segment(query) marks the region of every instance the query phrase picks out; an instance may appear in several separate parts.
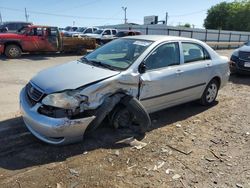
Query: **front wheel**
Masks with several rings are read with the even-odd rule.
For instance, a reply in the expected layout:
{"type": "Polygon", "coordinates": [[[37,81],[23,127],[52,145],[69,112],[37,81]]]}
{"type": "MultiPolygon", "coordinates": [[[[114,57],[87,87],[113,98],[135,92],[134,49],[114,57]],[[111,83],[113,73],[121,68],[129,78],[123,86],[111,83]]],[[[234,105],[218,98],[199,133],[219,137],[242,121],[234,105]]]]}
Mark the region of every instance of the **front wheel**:
{"type": "Polygon", "coordinates": [[[219,85],[218,81],[215,79],[214,79],[210,81],[207,86],[200,100],[200,103],[205,106],[209,106],[209,105],[213,104],[216,99],[218,93],[219,85]]]}
{"type": "Polygon", "coordinates": [[[5,49],[5,55],[10,58],[17,58],[21,56],[22,51],[20,47],[16,45],[8,45],[5,49]]]}

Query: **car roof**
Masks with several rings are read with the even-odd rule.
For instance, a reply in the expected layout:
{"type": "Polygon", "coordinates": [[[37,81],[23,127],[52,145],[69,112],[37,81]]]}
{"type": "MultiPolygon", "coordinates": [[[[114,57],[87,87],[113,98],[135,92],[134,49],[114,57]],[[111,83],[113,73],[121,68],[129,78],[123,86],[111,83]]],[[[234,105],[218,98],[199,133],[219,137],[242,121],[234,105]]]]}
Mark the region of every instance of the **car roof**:
{"type": "Polygon", "coordinates": [[[182,40],[183,42],[183,40],[190,41],[197,41],[199,40],[183,37],[172,36],[164,35],[137,35],[133,36],[128,36],[124,38],[128,38],[142,40],[158,41],[178,41],[182,40]]]}

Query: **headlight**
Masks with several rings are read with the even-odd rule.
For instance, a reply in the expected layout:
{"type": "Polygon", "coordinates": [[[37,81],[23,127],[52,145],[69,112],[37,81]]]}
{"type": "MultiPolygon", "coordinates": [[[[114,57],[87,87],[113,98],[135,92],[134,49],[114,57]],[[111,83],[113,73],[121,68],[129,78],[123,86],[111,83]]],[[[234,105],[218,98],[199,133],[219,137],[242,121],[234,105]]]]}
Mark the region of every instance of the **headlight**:
{"type": "Polygon", "coordinates": [[[74,109],[78,107],[79,107],[82,102],[86,102],[88,98],[86,96],[79,94],[79,91],[67,91],[60,93],[56,93],[48,95],[42,100],[42,104],[49,106],[58,107],[56,108],[70,109],[74,109]]]}
{"type": "Polygon", "coordinates": [[[235,50],[232,55],[238,57],[239,55],[239,50],[235,50]]]}

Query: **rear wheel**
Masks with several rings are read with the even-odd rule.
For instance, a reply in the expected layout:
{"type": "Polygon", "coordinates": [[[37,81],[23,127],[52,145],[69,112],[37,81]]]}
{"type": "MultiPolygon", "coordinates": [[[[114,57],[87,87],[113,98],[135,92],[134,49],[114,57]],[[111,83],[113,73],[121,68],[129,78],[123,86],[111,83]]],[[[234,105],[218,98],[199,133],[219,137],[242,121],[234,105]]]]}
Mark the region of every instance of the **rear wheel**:
{"type": "Polygon", "coordinates": [[[22,51],[20,47],[16,45],[8,45],[5,49],[5,55],[10,58],[17,58],[21,56],[22,51]]]}
{"type": "Polygon", "coordinates": [[[205,106],[207,106],[213,104],[216,99],[218,93],[219,85],[218,81],[215,79],[214,79],[210,81],[207,86],[200,100],[200,103],[205,106]]]}

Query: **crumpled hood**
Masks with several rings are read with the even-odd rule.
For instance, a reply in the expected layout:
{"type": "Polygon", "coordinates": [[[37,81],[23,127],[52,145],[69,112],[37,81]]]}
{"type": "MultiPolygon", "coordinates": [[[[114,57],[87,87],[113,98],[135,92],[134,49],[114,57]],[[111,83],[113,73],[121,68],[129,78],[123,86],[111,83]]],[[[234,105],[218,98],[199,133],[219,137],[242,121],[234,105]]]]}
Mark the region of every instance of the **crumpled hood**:
{"type": "Polygon", "coordinates": [[[92,66],[78,61],[75,61],[46,69],[40,72],[34,77],[32,78],[31,82],[37,86],[41,89],[47,94],[63,91],[63,90],[74,89],[78,88],[82,86],[114,76],[120,73],[121,72],[106,69],[99,67],[92,66]]]}

